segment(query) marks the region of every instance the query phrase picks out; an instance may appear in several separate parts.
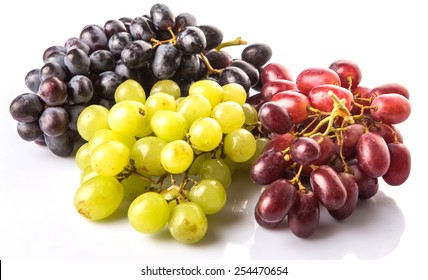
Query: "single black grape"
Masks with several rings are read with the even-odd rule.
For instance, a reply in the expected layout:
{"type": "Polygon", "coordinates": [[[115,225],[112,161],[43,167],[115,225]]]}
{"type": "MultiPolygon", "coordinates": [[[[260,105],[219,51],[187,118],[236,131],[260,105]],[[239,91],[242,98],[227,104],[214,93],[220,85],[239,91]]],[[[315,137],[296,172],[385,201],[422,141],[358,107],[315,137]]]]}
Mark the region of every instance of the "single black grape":
{"type": "Polygon", "coordinates": [[[156,4],[154,5],[153,5],[150,11],[150,15],[153,23],[155,27],[159,30],[164,31],[169,29],[167,28],[173,28],[175,23],[175,17],[169,7],[163,4],[156,4]]]}
{"type": "Polygon", "coordinates": [[[81,75],[76,75],[68,82],[67,87],[67,93],[69,97],[73,102],[77,104],[89,102],[91,99],[93,95],[93,91],[94,91],[92,82],[88,77],[81,75]]]}
{"type": "Polygon", "coordinates": [[[64,104],[67,100],[67,86],[63,81],[56,77],[51,77],[46,79],[41,83],[38,94],[41,99],[49,106],[59,106],[64,104]]]}
{"type": "Polygon", "coordinates": [[[94,95],[95,95],[100,98],[104,98],[108,100],[114,100],[114,94],[116,89],[123,81],[122,77],[112,71],[107,71],[99,74],[93,83],[94,89],[94,95]]]}
{"type": "Polygon", "coordinates": [[[115,68],[116,60],[114,56],[110,51],[106,50],[97,50],[90,55],[90,69],[91,73],[99,73],[107,71],[113,71],[115,68]]]}
{"type": "Polygon", "coordinates": [[[41,82],[40,77],[40,69],[32,69],[34,70],[30,70],[25,77],[25,84],[29,90],[30,90],[34,93],[37,93],[41,82]]]}
{"type": "Polygon", "coordinates": [[[198,27],[202,30],[205,35],[207,43],[206,46],[205,51],[209,51],[215,48],[222,43],[223,39],[223,34],[221,30],[217,27],[210,25],[199,25],[198,27]]]}
{"type": "Polygon", "coordinates": [[[107,49],[108,45],[108,39],[103,27],[95,24],[89,24],[84,27],[81,31],[79,39],[84,42],[88,45],[90,49],[90,53],[91,53],[97,50],[103,49],[107,49]]]}
{"type": "Polygon", "coordinates": [[[257,68],[255,67],[251,64],[243,60],[239,59],[236,59],[231,61],[230,66],[235,66],[243,70],[248,76],[250,80],[251,84],[252,88],[253,87],[259,82],[260,78],[260,74],[257,68]]]}
{"type": "Polygon", "coordinates": [[[90,59],[87,53],[83,50],[79,48],[71,48],[67,53],[64,58],[64,63],[71,75],[86,75],[89,73],[90,67],[90,59]]]}
{"type": "Polygon", "coordinates": [[[146,66],[153,59],[154,55],[154,51],[152,45],[142,40],[136,40],[127,45],[123,50],[121,54],[121,59],[124,64],[128,67],[132,69],[139,68],[146,66]]]}
{"type": "Polygon", "coordinates": [[[248,93],[251,87],[251,83],[249,78],[247,74],[241,69],[237,67],[233,66],[229,66],[225,68],[224,68],[221,73],[219,77],[219,81],[220,85],[223,85],[231,83],[237,83],[243,86],[247,93],[248,93]]]}
{"type": "Polygon", "coordinates": [[[150,40],[156,38],[157,35],[153,24],[150,20],[150,19],[143,17],[135,17],[130,24],[129,29],[129,34],[132,36],[133,40],[142,40],[150,43],[150,40]]]}
{"type": "Polygon", "coordinates": [[[46,145],[52,153],[58,156],[62,157],[66,157],[72,154],[72,153],[74,149],[74,143],[71,138],[69,134],[66,132],[58,136],[49,136],[45,135],[44,140],[46,145]]]}
{"type": "Polygon", "coordinates": [[[28,123],[20,122],[17,123],[17,130],[18,134],[23,140],[28,141],[33,141],[37,139],[43,135],[43,133],[39,126],[39,123],[37,119],[36,121],[28,123]]]}
{"type": "Polygon", "coordinates": [[[11,115],[16,121],[23,122],[32,122],[38,120],[40,115],[44,109],[43,104],[40,98],[36,94],[32,93],[25,93],[17,96],[11,103],[9,109],[11,115]]]}
{"type": "Polygon", "coordinates": [[[162,44],[156,48],[155,55],[152,64],[152,70],[154,75],[159,79],[168,79],[172,77],[175,73],[179,66],[181,61],[181,54],[177,47],[170,43],[166,44],[162,44]]]}
{"type": "Polygon", "coordinates": [[[197,24],[197,20],[195,16],[189,13],[183,13],[178,15],[177,15],[175,19],[175,24],[173,30],[175,34],[176,34],[183,30],[185,27],[190,26],[196,26],[197,24]]]}
{"type": "Polygon", "coordinates": [[[252,44],[245,47],[241,54],[241,58],[245,61],[249,62],[251,64],[255,67],[258,68],[264,65],[271,59],[272,55],[272,50],[270,46],[266,44],[262,43],[258,43],[256,44],[252,44]]]}
{"type": "Polygon", "coordinates": [[[108,38],[109,38],[115,34],[121,32],[126,32],[127,30],[125,25],[122,21],[115,19],[111,20],[108,20],[104,25],[104,31],[108,38]]]}
{"type": "Polygon", "coordinates": [[[47,107],[43,112],[39,120],[39,125],[44,134],[50,136],[58,136],[66,131],[69,123],[69,119],[67,111],[62,107],[47,107]]]}
{"type": "Polygon", "coordinates": [[[200,28],[192,26],[188,26],[178,33],[176,40],[178,41],[176,45],[178,49],[184,53],[189,54],[197,54],[201,52],[206,48],[207,42],[204,34],[200,28]]]}
{"type": "Polygon", "coordinates": [[[56,77],[59,79],[64,81],[66,78],[68,73],[65,70],[61,65],[55,62],[47,62],[41,67],[40,72],[40,80],[43,81],[47,79],[52,77],[56,77]]]}

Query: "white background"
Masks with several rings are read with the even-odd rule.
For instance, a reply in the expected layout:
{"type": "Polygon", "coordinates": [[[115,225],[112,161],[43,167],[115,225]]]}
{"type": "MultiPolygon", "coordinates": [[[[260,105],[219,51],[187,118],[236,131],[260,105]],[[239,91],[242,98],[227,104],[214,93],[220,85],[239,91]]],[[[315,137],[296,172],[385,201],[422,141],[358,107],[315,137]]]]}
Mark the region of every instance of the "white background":
{"type": "MultiPolygon", "coordinates": [[[[0,252],[1,260],[13,260],[8,274],[11,279],[37,274],[37,268],[31,273],[19,268],[22,260],[48,260],[45,269],[53,260],[129,260],[160,264],[162,260],[175,260],[174,264],[197,264],[197,260],[221,260],[224,265],[244,264],[251,260],[274,260],[272,264],[291,262],[300,269],[300,274],[311,273],[294,260],[349,260],[380,275],[393,275],[405,271],[415,273],[422,270],[420,252],[425,253],[427,232],[426,141],[424,137],[427,88],[427,19],[420,1],[308,1],[163,1],[177,14],[184,12],[194,13],[200,24],[212,24],[222,29],[227,40],[240,36],[252,43],[263,42],[272,46],[274,55],[271,61],[282,63],[289,68],[295,77],[305,68],[315,66],[326,67],[336,59],[346,58],[358,63],[363,73],[362,85],[370,87],[389,82],[396,82],[406,86],[410,92],[412,115],[406,122],[398,126],[412,155],[412,173],[407,182],[399,187],[390,187],[380,180],[380,192],[373,198],[360,204],[353,216],[342,222],[336,222],[323,212],[319,230],[308,241],[297,238],[284,226],[275,230],[262,229],[253,222],[253,208],[261,188],[252,184],[244,177],[236,177],[230,190],[227,207],[219,214],[209,218],[209,232],[203,241],[195,245],[183,245],[173,240],[166,231],[154,236],[142,235],[133,230],[124,217],[126,206],[105,222],[88,222],[75,212],[72,201],[79,182],[79,172],[72,158],[57,158],[46,149],[21,140],[16,132],[16,122],[9,116],[9,104],[15,96],[27,91],[24,82],[25,75],[31,69],[41,67],[43,50],[52,45],[61,45],[70,37],[77,37],[84,25],[92,23],[103,24],[108,20],[126,16],[135,17],[148,13],[155,1],[68,1],[64,2],[41,0],[37,1],[13,1],[11,8],[3,7],[0,12],[1,48],[0,79],[1,83],[0,128],[1,165],[0,172],[0,252]],[[358,260],[375,260],[380,264],[372,265],[358,260]],[[388,263],[396,265],[387,270],[388,263]]],[[[229,49],[234,57],[238,57],[242,48],[229,49]]],[[[311,262],[317,269],[321,268],[318,262],[311,262]]]]}

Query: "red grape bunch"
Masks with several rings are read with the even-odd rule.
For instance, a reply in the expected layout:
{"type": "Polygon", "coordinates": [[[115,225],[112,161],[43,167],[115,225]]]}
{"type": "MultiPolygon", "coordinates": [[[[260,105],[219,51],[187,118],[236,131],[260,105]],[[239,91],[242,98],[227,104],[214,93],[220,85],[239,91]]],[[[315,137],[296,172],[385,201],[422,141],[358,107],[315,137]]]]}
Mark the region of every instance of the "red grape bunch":
{"type": "Polygon", "coordinates": [[[282,223],[286,217],[290,229],[296,236],[304,238],[310,237],[317,229],[320,219],[320,207],[325,207],[330,215],[339,221],[351,216],[360,199],[367,199],[373,197],[379,189],[379,177],[388,184],[394,186],[403,184],[410,175],[411,159],[409,150],[403,143],[402,136],[395,125],[404,122],[411,113],[408,89],[397,83],[384,84],[371,88],[360,86],[362,75],[358,64],[348,60],[337,60],[327,68],[314,67],[303,70],[294,81],[289,70],[283,65],[272,63],[264,67],[261,73],[262,88],[259,93],[250,97],[248,101],[257,108],[260,125],[253,132],[269,139],[258,158],[252,164],[250,174],[252,181],[265,187],[257,202],[254,213],[257,222],[263,227],[272,228],[282,223]]]}

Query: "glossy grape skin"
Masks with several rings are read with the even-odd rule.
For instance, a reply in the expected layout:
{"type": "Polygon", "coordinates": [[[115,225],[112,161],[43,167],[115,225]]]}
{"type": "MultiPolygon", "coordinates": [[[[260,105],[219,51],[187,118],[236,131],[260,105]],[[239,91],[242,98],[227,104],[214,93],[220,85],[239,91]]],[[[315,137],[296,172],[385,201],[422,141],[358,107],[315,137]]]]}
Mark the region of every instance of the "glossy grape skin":
{"type": "Polygon", "coordinates": [[[260,78],[261,80],[263,85],[267,83],[275,80],[282,79],[286,80],[293,81],[293,78],[291,73],[289,69],[282,65],[278,63],[270,63],[265,66],[261,72],[260,78]]]}
{"type": "Polygon", "coordinates": [[[69,97],[73,103],[78,104],[89,102],[93,96],[93,92],[94,90],[92,82],[88,77],[81,75],[76,75],[68,82],[67,87],[67,93],[69,97]]]}
{"type": "Polygon", "coordinates": [[[342,153],[344,157],[348,159],[353,158],[355,157],[357,153],[357,149],[356,149],[358,141],[360,138],[365,132],[365,127],[361,124],[355,123],[357,124],[352,124],[348,126],[347,127],[342,133],[342,153]]]}
{"type": "Polygon", "coordinates": [[[245,47],[241,54],[241,58],[255,67],[258,68],[262,67],[265,64],[271,59],[272,55],[272,50],[270,46],[266,44],[260,43],[254,43],[256,44],[252,44],[245,47]]]}
{"type": "Polygon", "coordinates": [[[44,50],[42,58],[43,62],[45,62],[50,55],[56,52],[62,53],[66,53],[67,51],[67,50],[64,46],[60,46],[54,45],[55,46],[51,46],[44,50]]]}
{"type": "Polygon", "coordinates": [[[282,177],[284,173],[287,166],[284,156],[281,151],[273,150],[267,150],[260,155],[254,162],[251,167],[250,173],[250,177],[253,182],[259,185],[265,185],[269,184],[278,179],[282,177]]]}
{"type": "Polygon", "coordinates": [[[275,133],[282,134],[289,132],[294,125],[290,116],[287,110],[278,103],[274,102],[267,102],[262,105],[258,111],[258,115],[262,125],[270,131],[275,133]]]}
{"type": "Polygon", "coordinates": [[[354,176],[357,182],[358,188],[358,198],[361,199],[368,199],[374,196],[377,192],[379,188],[378,178],[374,178],[370,177],[361,170],[358,166],[359,165],[352,165],[348,167],[350,168],[349,169],[354,176]]]}
{"type": "Polygon", "coordinates": [[[40,80],[43,81],[48,78],[55,77],[63,81],[67,79],[68,73],[65,68],[58,63],[56,62],[46,62],[40,69],[40,80]]]}
{"type": "Polygon", "coordinates": [[[272,136],[270,140],[267,144],[264,149],[264,151],[274,150],[279,151],[283,151],[288,148],[289,148],[291,143],[295,138],[292,134],[286,133],[288,134],[279,134],[272,136]]]}
{"type": "Polygon", "coordinates": [[[39,121],[39,125],[41,129],[46,135],[51,136],[58,136],[66,131],[69,123],[69,119],[67,111],[61,107],[47,107],[43,112],[40,117],[39,121]]]}
{"type": "Polygon", "coordinates": [[[66,67],[71,74],[72,75],[87,75],[89,72],[91,63],[88,54],[83,51],[83,50],[76,48],[75,48],[68,51],[64,58],[64,63],[66,67]]]}
{"type": "Polygon", "coordinates": [[[370,126],[369,130],[382,136],[387,144],[397,142],[403,143],[403,137],[399,130],[393,125],[382,123],[383,124],[370,126]]]}
{"type": "Polygon", "coordinates": [[[156,48],[155,55],[151,65],[152,66],[152,70],[155,76],[159,79],[169,79],[174,75],[178,68],[180,64],[181,58],[181,54],[177,47],[172,44],[168,43],[169,44],[162,44],[156,48]]]}
{"type": "Polygon", "coordinates": [[[173,28],[175,23],[175,17],[169,7],[163,4],[156,4],[151,7],[150,14],[153,23],[155,27],[159,30],[164,31],[168,30],[168,28],[173,28]]]}
{"type": "Polygon", "coordinates": [[[38,121],[33,121],[35,122],[24,123],[26,122],[18,122],[17,125],[17,130],[18,134],[23,140],[28,141],[33,141],[37,139],[42,136],[43,136],[43,133],[39,126],[38,121]]]}
{"type": "Polygon", "coordinates": [[[331,69],[337,73],[339,75],[340,79],[340,85],[345,88],[349,90],[353,90],[354,89],[358,86],[361,81],[362,75],[361,71],[358,65],[354,62],[349,60],[342,59],[340,60],[334,61],[334,62],[330,64],[329,69],[331,69]]]}
{"type": "Polygon", "coordinates": [[[176,72],[176,76],[177,75],[181,78],[189,81],[193,79],[196,72],[198,72],[200,67],[200,60],[198,56],[194,55],[182,54],[180,64],[176,72]]]}
{"type": "Polygon", "coordinates": [[[237,67],[233,66],[229,66],[225,68],[224,68],[220,75],[218,80],[220,85],[223,85],[231,83],[237,83],[243,86],[246,91],[248,93],[251,87],[251,82],[247,74],[241,69],[237,67]]]}
{"type": "Polygon", "coordinates": [[[100,98],[104,98],[110,101],[114,101],[114,94],[117,88],[123,81],[122,77],[112,71],[107,71],[101,73],[93,80],[94,92],[96,96],[100,98]]]}
{"type": "Polygon", "coordinates": [[[357,182],[355,178],[352,174],[341,172],[343,173],[338,173],[339,177],[343,184],[346,190],[347,196],[346,200],[344,204],[341,208],[334,210],[328,210],[329,214],[333,217],[338,220],[343,220],[349,217],[353,212],[357,205],[358,197],[358,186],[357,182]]]}
{"type": "Polygon", "coordinates": [[[124,65],[132,69],[140,68],[145,66],[153,59],[154,55],[154,51],[151,44],[142,40],[134,40],[124,48],[121,54],[121,59],[124,65]]]}
{"type": "Polygon", "coordinates": [[[321,203],[329,210],[335,210],[341,208],[344,204],[346,200],[347,196],[346,190],[337,173],[333,168],[327,165],[323,165],[311,172],[310,178],[310,183],[314,191],[317,195],[321,203]]]}
{"type": "Polygon", "coordinates": [[[296,79],[296,85],[299,91],[303,94],[308,95],[311,90],[315,87],[328,84],[336,85],[340,86],[340,78],[338,74],[332,70],[327,68],[316,67],[312,67],[306,69],[299,73],[296,79]]]}
{"type": "Polygon", "coordinates": [[[295,199],[296,193],[296,189],[288,180],[284,179],[278,179],[269,184],[262,193],[259,198],[257,202],[255,210],[260,219],[268,223],[273,223],[282,221],[286,216],[293,205],[295,199]]]}
{"type": "Polygon", "coordinates": [[[137,17],[133,19],[132,20],[129,27],[129,33],[127,32],[131,37],[131,39],[136,40],[142,40],[147,42],[150,43],[151,39],[157,38],[156,37],[156,32],[152,22],[147,18],[143,17],[137,17]]]}
{"type": "Polygon", "coordinates": [[[173,30],[175,34],[179,33],[181,30],[188,26],[195,26],[197,25],[197,21],[196,17],[192,14],[188,13],[181,13],[175,17],[175,24],[173,30]]]}
{"type": "Polygon", "coordinates": [[[76,37],[72,37],[68,39],[67,39],[64,45],[65,49],[66,49],[64,53],[68,52],[72,49],[79,49],[83,51],[87,54],[89,54],[90,50],[90,47],[84,42],[78,38],[76,37]]]}
{"type": "Polygon", "coordinates": [[[177,42],[176,46],[181,52],[189,54],[197,54],[201,52],[206,48],[207,42],[205,35],[203,31],[197,27],[192,26],[188,26],[178,33],[176,38],[177,42]]]}
{"type": "Polygon", "coordinates": [[[63,133],[58,136],[52,136],[44,135],[44,140],[46,145],[52,153],[58,156],[62,157],[66,157],[72,154],[72,153],[74,149],[74,144],[71,138],[67,132],[63,133]]]}
{"type": "Polygon", "coordinates": [[[108,41],[108,39],[106,33],[105,35],[104,28],[98,25],[94,24],[90,24],[90,25],[85,26],[81,31],[79,39],[88,45],[90,49],[90,53],[100,49],[107,49],[108,41]]]}
{"type": "Polygon", "coordinates": [[[106,50],[97,50],[92,53],[89,58],[90,58],[90,69],[91,73],[99,73],[107,71],[113,71],[115,68],[116,60],[114,56],[110,51],[106,50]]]}
{"type": "Polygon", "coordinates": [[[40,69],[36,68],[38,69],[33,69],[29,71],[26,75],[24,80],[26,85],[28,89],[34,93],[37,93],[41,82],[40,79],[40,69]]]}
{"type": "Polygon", "coordinates": [[[208,228],[208,224],[206,216],[201,207],[195,203],[191,202],[185,202],[177,205],[171,212],[170,217],[168,221],[168,228],[172,236],[177,240],[184,243],[189,244],[195,243],[200,241],[204,237],[206,233],[208,228]]]}
{"type": "Polygon", "coordinates": [[[375,97],[379,96],[379,95],[395,93],[403,96],[407,99],[409,99],[410,95],[408,90],[402,85],[397,83],[386,83],[388,84],[383,84],[372,88],[371,93],[370,91],[370,96],[375,97]]]}
{"type": "Polygon", "coordinates": [[[329,164],[331,159],[336,152],[337,150],[337,146],[330,137],[326,136],[327,137],[316,136],[311,139],[313,139],[318,142],[318,143],[320,147],[320,156],[316,160],[311,163],[315,165],[320,165],[329,164]],[[321,142],[320,141],[321,138],[323,138],[321,142]]]}
{"type": "Polygon", "coordinates": [[[321,150],[320,146],[317,141],[311,138],[307,137],[300,137],[293,140],[290,145],[290,155],[292,160],[297,163],[303,165],[307,165],[311,164],[319,158],[321,154],[321,150]]]}
{"type": "Polygon", "coordinates": [[[294,123],[297,124],[302,122],[307,119],[309,115],[309,111],[307,109],[309,105],[309,101],[308,97],[304,95],[297,92],[289,91],[283,91],[285,92],[280,92],[276,94],[272,97],[270,101],[274,101],[279,103],[287,110],[291,117],[294,123]]]}
{"type": "Polygon", "coordinates": [[[319,201],[317,196],[314,192],[310,191],[298,191],[293,206],[290,210],[288,214],[288,225],[293,234],[301,238],[307,238],[313,235],[319,225],[320,215],[320,208],[319,201]]]}
{"type": "Polygon", "coordinates": [[[270,229],[278,227],[282,222],[282,220],[275,222],[267,222],[262,219],[258,211],[257,212],[257,208],[255,208],[254,215],[255,219],[257,223],[258,224],[262,227],[268,229],[270,229]]]}
{"type": "MultiPolygon", "coordinates": [[[[222,69],[227,67],[231,64],[232,58],[230,54],[227,51],[223,50],[218,51],[214,50],[212,50],[205,53],[205,56],[208,60],[211,66],[215,69],[222,69]]],[[[206,65],[203,63],[201,63],[201,65],[206,65]]]]}
{"type": "Polygon", "coordinates": [[[205,35],[206,39],[206,44],[205,51],[209,51],[217,47],[223,40],[223,34],[221,30],[217,27],[212,25],[199,25],[198,28],[202,30],[205,35]]]}
{"type": "Polygon", "coordinates": [[[278,80],[271,81],[263,85],[260,91],[260,93],[265,101],[268,101],[277,93],[289,90],[295,91],[298,89],[297,88],[294,82],[292,81],[282,79],[278,79],[278,80]]]}
{"type": "Polygon", "coordinates": [[[126,32],[127,30],[125,24],[121,21],[117,19],[113,19],[105,22],[104,27],[104,31],[108,38],[109,38],[115,34],[121,32],[126,32]]]}
{"type": "Polygon", "coordinates": [[[385,141],[380,135],[370,132],[369,132],[362,135],[358,141],[357,146],[357,153],[358,165],[364,173],[371,177],[375,178],[383,176],[387,171],[389,167],[390,163],[390,156],[387,145],[385,141]]]}
{"type": "Polygon", "coordinates": [[[326,112],[331,112],[334,107],[334,102],[332,98],[328,95],[330,91],[337,96],[339,100],[345,99],[346,103],[345,104],[346,108],[350,111],[352,108],[353,94],[348,90],[342,87],[334,85],[321,85],[315,87],[311,89],[308,95],[310,102],[311,106],[321,111],[326,112]]]}
{"type": "Polygon", "coordinates": [[[377,121],[384,122],[390,124],[397,124],[405,121],[410,115],[411,111],[411,107],[410,102],[406,98],[398,94],[392,93],[390,94],[384,94],[377,97],[372,101],[371,106],[373,106],[377,109],[371,109],[371,114],[373,118],[377,121]]]}
{"type": "Polygon", "coordinates": [[[13,119],[20,122],[32,122],[38,120],[40,115],[44,109],[40,98],[36,94],[32,93],[25,93],[19,95],[13,99],[9,107],[9,111],[13,119]]]}
{"type": "Polygon", "coordinates": [[[390,165],[387,172],[382,176],[383,180],[388,184],[393,186],[397,186],[402,184],[406,181],[410,174],[411,168],[411,157],[410,152],[404,144],[400,143],[388,143],[388,148],[390,155],[390,165]]]}
{"type": "Polygon", "coordinates": [[[256,85],[259,81],[260,77],[259,71],[251,64],[243,60],[237,59],[235,59],[231,61],[230,66],[234,66],[239,68],[243,70],[247,75],[249,77],[250,81],[252,87],[256,85]]]}

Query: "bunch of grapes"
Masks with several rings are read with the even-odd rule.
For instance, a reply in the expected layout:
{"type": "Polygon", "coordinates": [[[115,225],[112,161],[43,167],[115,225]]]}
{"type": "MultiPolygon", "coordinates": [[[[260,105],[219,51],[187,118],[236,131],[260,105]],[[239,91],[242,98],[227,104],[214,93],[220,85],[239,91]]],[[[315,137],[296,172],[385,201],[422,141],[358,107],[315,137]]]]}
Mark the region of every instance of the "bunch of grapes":
{"type": "Polygon", "coordinates": [[[213,25],[198,25],[195,17],[189,13],[182,13],[176,16],[165,4],[156,4],[151,7],[149,14],[133,18],[126,17],[107,21],[104,25],[90,24],[82,27],[79,37],[71,37],[62,45],[48,47],[43,54],[43,67],[30,70],[25,78],[25,84],[31,92],[20,94],[10,103],[10,114],[17,122],[18,135],[25,140],[45,145],[57,156],[70,156],[84,142],[77,130],[77,119],[81,112],[90,105],[101,105],[109,109],[115,104],[114,93],[120,84],[129,79],[136,81],[148,92],[160,80],[173,80],[179,85],[182,97],[187,95],[190,85],[199,80],[208,78],[216,81],[221,85],[236,83],[242,85],[248,94],[251,87],[259,82],[259,72],[257,68],[269,60],[272,54],[270,48],[264,44],[249,45],[243,53],[242,59],[232,59],[230,55],[221,49],[228,46],[247,44],[239,38],[228,42],[223,42],[223,32],[213,25]]]}
{"type": "Polygon", "coordinates": [[[377,193],[379,186],[378,178],[382,178],[388,184],[394,186],[403,184],[410,174],[411,162],[410,152],[403,143],[402,136],[395,125],[404,122],[410,115],[409,93],[405,87],[396,83],[383,84],[372,88],[360,86],[362,76],[361,71],[356,63],[346,60],[334,61],[328,68],[315,67],[303,70],[294,81],[287,68],[278,64],[270,64],[262,70],[263,85],[259,94],[252,96],[249,100],[257,109],[261,125],[253,132],[270,139],[251,167],[250,178],[257,184],[266,186],[256,204],[254,215],[259,225],[268,228],[277,227],[286,217],[290,229],[296,236],[306,238],[312,235],[318,227],[320,218],[320,206],[325,207],[330,215],[340,221],[350,216],[356,207],[359,199],[369,199],[377,193]]]}

